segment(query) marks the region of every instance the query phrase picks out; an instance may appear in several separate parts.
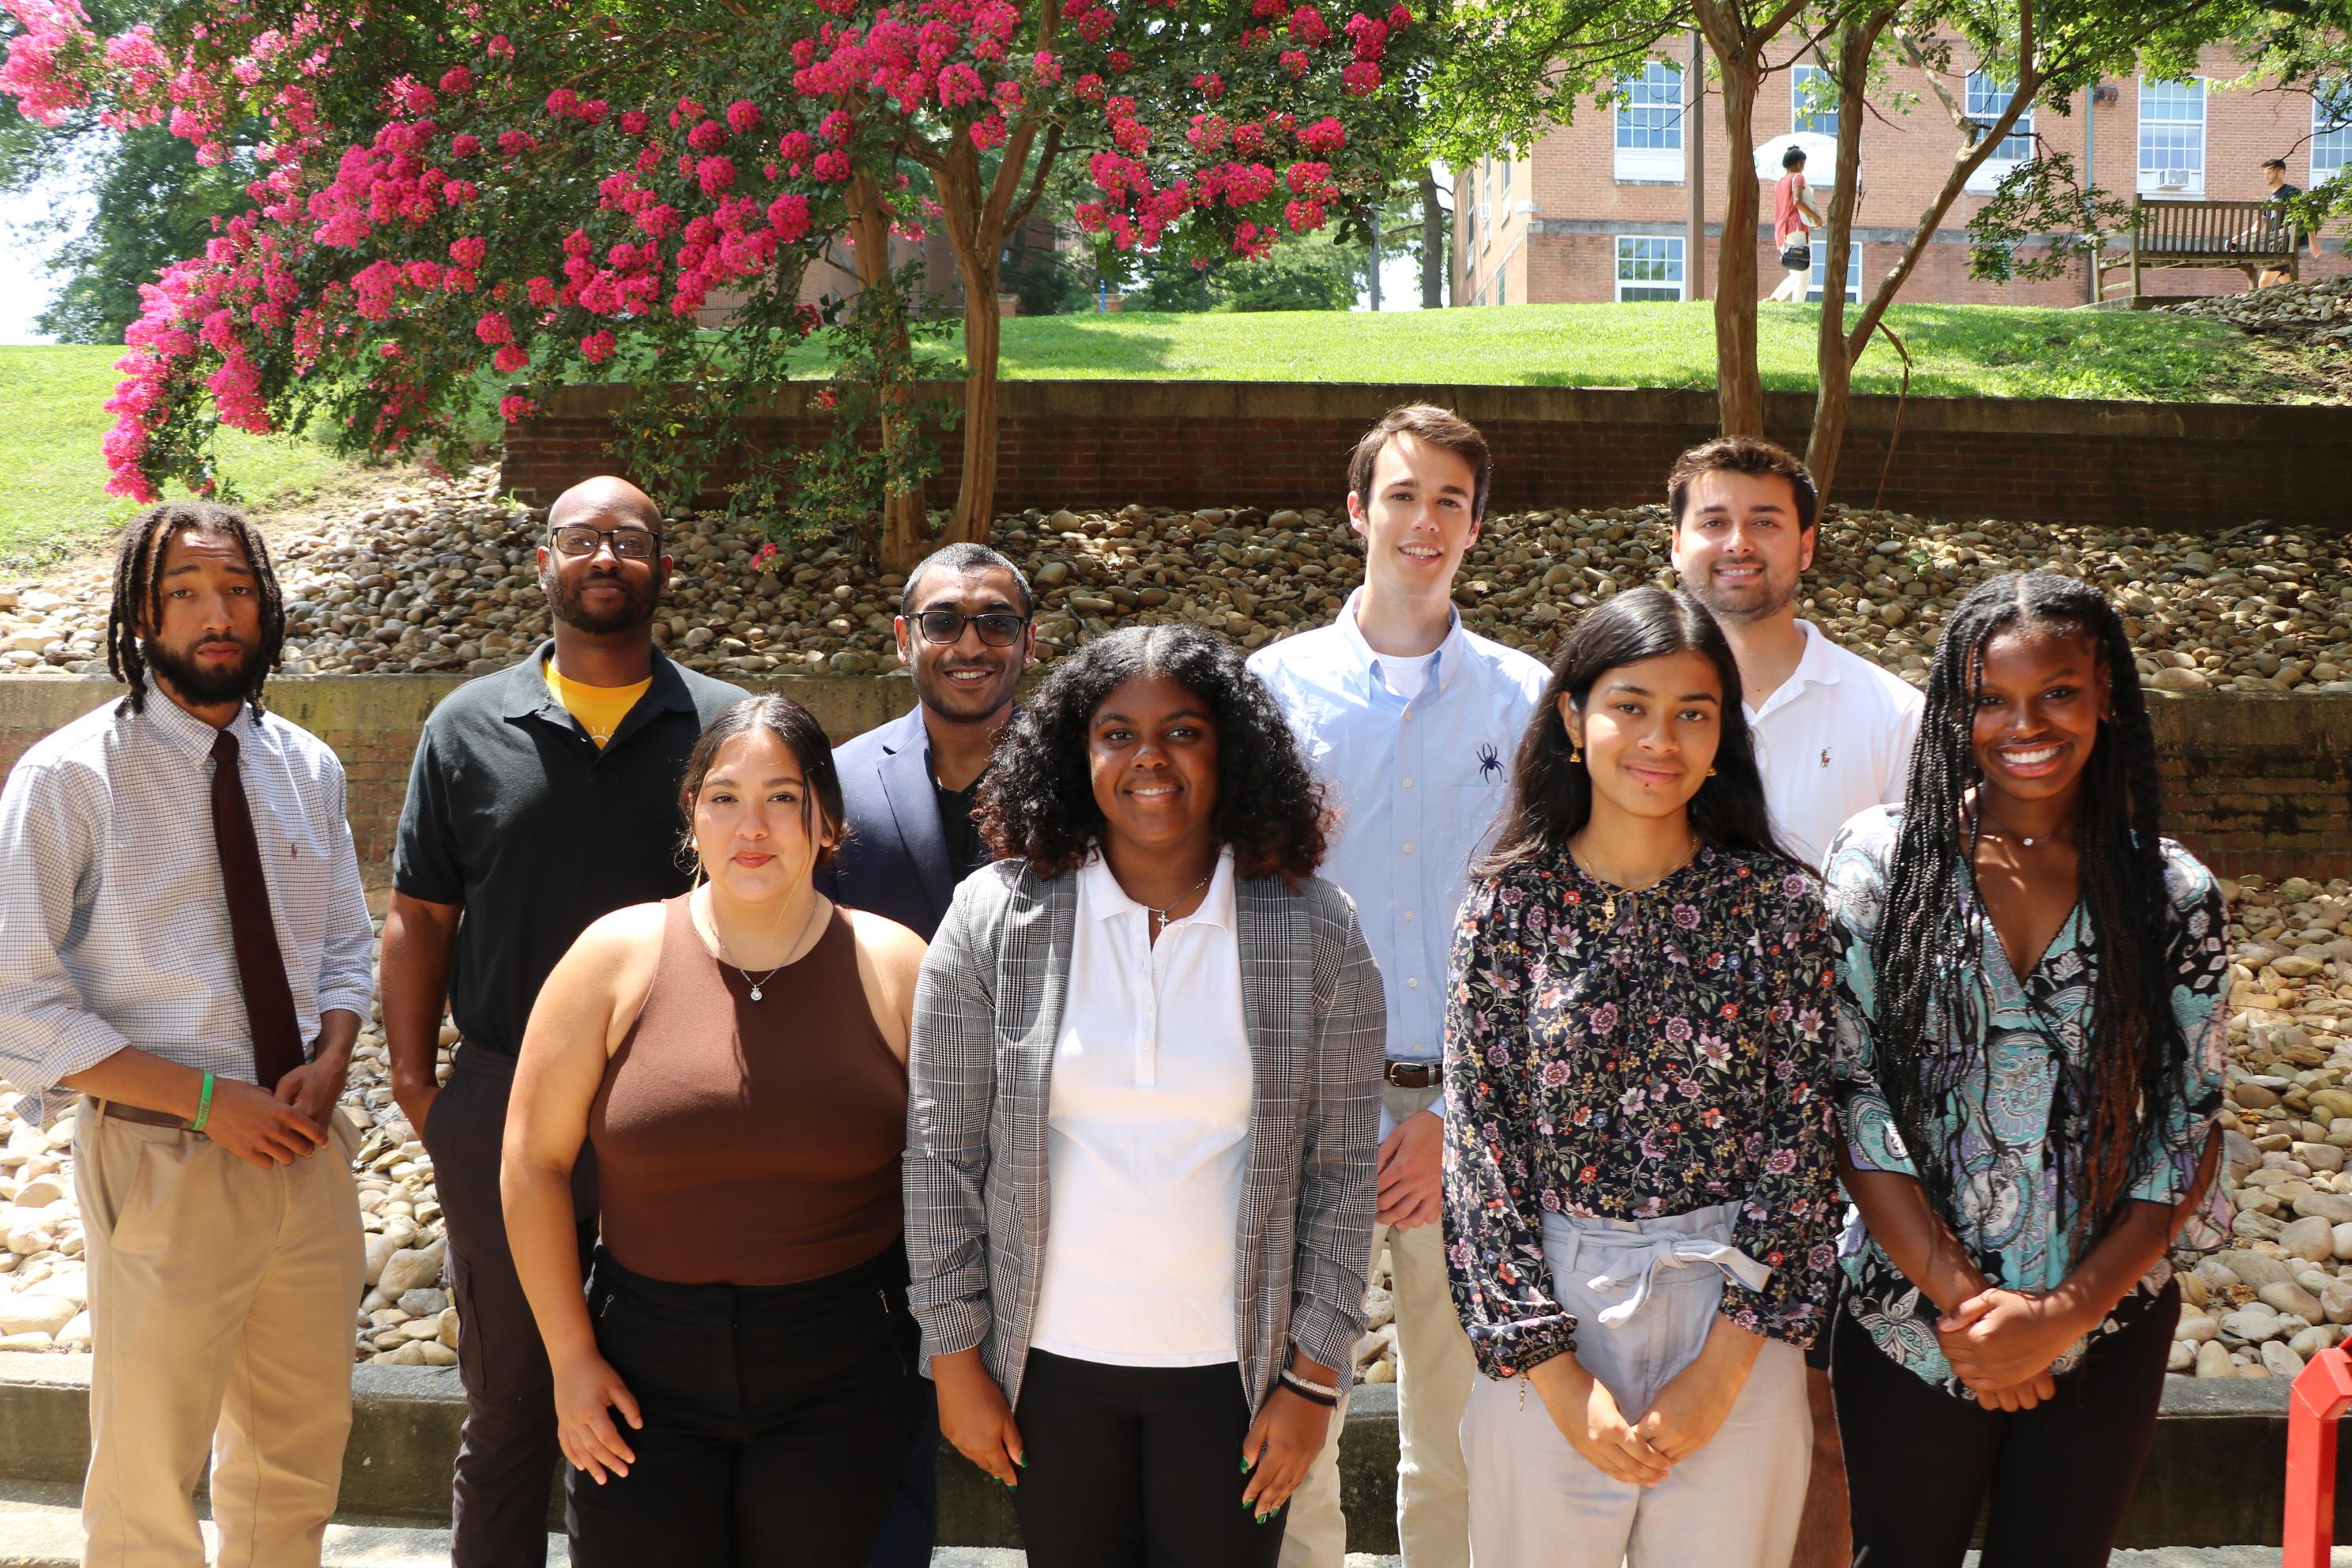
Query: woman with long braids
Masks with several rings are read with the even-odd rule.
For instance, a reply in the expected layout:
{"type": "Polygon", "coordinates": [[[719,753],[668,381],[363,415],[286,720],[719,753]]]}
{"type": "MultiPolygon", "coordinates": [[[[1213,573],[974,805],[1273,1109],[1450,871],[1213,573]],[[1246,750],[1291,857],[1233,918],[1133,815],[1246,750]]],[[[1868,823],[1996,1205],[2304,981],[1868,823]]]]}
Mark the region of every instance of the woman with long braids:
{"type": "Polygon", "coordinates": [[[1222,637],[1164,624],[1106,635],[1058,664],[1001,742],[982,792],[981,829],[999,859],[961,882],[920,971],[910,1065],[906,1204],[913,1303],[947,1440],[1009,1489],[1034,1568],[1272,1568],[1282,1548],[1281,1510],[1323,1444],[1359,1335],[1373,1213],[1378,1083],[1387,1019],[1381,980],[1346,894],[1313,875],[1326,847],[1324,799],[1267,689],[1222,637]]]}
{"type": "Polygon", "coordinates": [[[1832,956],[1818,882],[1776,845],[1743,711],[1738,665],[1717,625],[1696,599],[1643,587],[1618,595],[1570,630],[1523,744],[1499,838],[1464,905],[1455,937],[1446,1026],[1444,1224],[1454,1299],[1482,1371],[1463,1422],[1473,1563],[1500,1568],[1785,1568],[1795,1546],[1811,1447],[1802,1351],[1825,1326],[1837,1219],[1829,1031],[1832,956]]]}
{"type": "Polygon", "coordinates": [[[2161,832],[2153,742],[2131,647],[2116,610],[2096,588],[2048,574],[1999,575],[1970,593],[1948,620],[1935,655],[1905,805],[1873,808],[1848,823],[1829,859],[1838,962],[1838,1070],[1857,1221],[1841,1251],[1852,1285],[1835,1332],[1832,1373],[1847,1455],[1857,1563],[1958,1566],[1989,1494],[1985,1567],[2103,1565],[2147,1453],[2179,1301],[2166,1258],[2210,1183],[2223,1042],[2224,905],[2211,875],[2161,832]]]}

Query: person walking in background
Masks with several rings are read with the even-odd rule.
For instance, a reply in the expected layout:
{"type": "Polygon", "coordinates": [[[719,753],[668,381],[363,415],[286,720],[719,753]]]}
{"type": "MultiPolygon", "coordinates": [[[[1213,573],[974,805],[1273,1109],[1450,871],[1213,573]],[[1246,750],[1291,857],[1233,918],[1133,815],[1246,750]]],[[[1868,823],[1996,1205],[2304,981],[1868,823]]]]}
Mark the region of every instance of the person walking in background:
{"type": "Polygon", "coordinates": [[[37,1127],[74,1094],[73,1173],[84,1226],[93,1345],[82,1561],[95,1568],[175,1568],[205,1559],[192,1493],[207,1471],[223,1563],[315,1568],[335,1505],[351,1418],[352,1317],[365,1287],[352,1123],[337,1110],[352,1047],[371,1004],[371,926],[347,819],[344,769],[325,744],[261,706],[283,640],[283,601],[262,539],[240,511],[207,502],[173,502],[147,510],[121,535],[108,633],[110,668],[131,690],[29,747],[0,790],[0,1075],[24,1093],[15,1109],[37,1127]]]}
{"type": "Polygon", "coordinates": [[[1804,303],[1810,289],[1812,258],[1809,233],[1825,223],[1811,202],[1803,171],[1809,159],[1801,147],[1790,146],[1782,155],[1783,173],[1774,185],[1774,243],[1784,275],[1768,297],[1769,300],[1804,303]]]}
{"type": "MultiPolygon", "coordinates": [[[[1339,816],[1324,872],[1353,899],[1385,982],[1387,1019],[1377,1223],[1370,1257],[1390,1253],[1397,1328],[1400,1458],[1395,1518],[1406,1568],[1462,1568],[1468,1557],[1466,1480],[1457,1428],[1476,1372],[1448,1292],[1440,1227],[1442,1026],[1447,945],[1472,859],[1486,838],[1507,798],[1507,764],[1548,677],[1537,659],[1467,632],[1450,598],[1465,556],[1480,540],[1490,489],[1492,457],[1476,427],[1443,408],[1411,405],[1392,410],[1363,436],[1349,459],[1347,514],[1366,552],[1365,580],[1330,625],[1265,647],[1251,657],[1328,792],[1339,816]]],[[[1283,1556],[1284,1568],[1339,1568],[1346,1552],[1336,1423],[1296,1503],[1283,1556]]]]}
{"type": "Polygon", "coordinates": [[[1948,618],[1930,668],[1922,731],[1905,803],[1856,817],[1832,848],[1829,891],[1838,957],[1837,1055],[1851,1194],[1860,1214],[1841,1251],[1852,1286],[1837,1328],[1832,1373],[1847,1449],[1856,1562],[1958,1568],[1986,1505],[1985,1567],[2087,1568],[2105,1563],[2148,1451],[2179,1301],[2167,1258],[2213,1179],[2225,1028],[2226,909],[2211,875],[2161,832],[2153,741],[2130,644],[2116,609],[2095,587],[2042,573],[2000,575],[1975,588],[1948,618]]]}
{"type": "Polygon", "coordinates": [[[1818,882],[1776,846],[1741,712],[1738,668],[1717,627],[1693,599],[1639,587],[1592,609],[1570,630],[1517,760],[1510,809],[1461,913],[1447,1005],[1445,1236],[1454,1299],[1483,1372],[1463,1422],[1474,1563],[1502,1568],[1782,1568],[1795,1543],[1809,1451],[1802,1350],[1827,1324],[1838,1216],[1829,1036],[1832,959],[1818,882]]]}
{"type": "Polygon", "coordinates": [[[1003,742],[982,793],[982,827],[999,859],[961,886],[921,970],[911,1059],[907,1184],[911,1296],[947,1440],[1013,1491],[1032,1568],[1271,1568],[1280,1550],[1282,1510],[1326,1438],[1359,1335],[1372,1210],[1382,984],[1346,895],[1313,875],[1325,847],[1325,804],[1275,705],[1229,643],[1194,627],[1128,627],[1088,643],[1056,667],[1003,742]]]}
{"type": "MultiPolygon", "coordinates": [[[[673,663],[653,646],[652,621],[673,564],[662,549],[660,510],[637,488],[608,476],[574,485],[551,507],[537,564],[554,623],[552,638],[506,671],[465,684],[437,706],[421,733],[399,826],[382,967],[385,1034],[395,1100],[432,1157],[447,1234],[446,1274],[460,1317],[459,1369],[467,1405],[453,1476],[454,1568],[520,1568],[545,1558],[549,1490],[559,1455],[547,1361],[514,1269],[499,1201],[499,1159],[512,1077],[530,1011],[546,975],[589,922],[614,909],[670,898],[688,886],[673,833],[679,780],[703,726],[743,692],[673,663]],[[435,1080],[438,1032],[446,1004],[461,1037],[446,1088],[435,1080]]],[[[580,1258],[594,1237],[593,1163],[584,1157],[574,1171],[580,1258]]]]}
{"type": "MultiPolygon", "coordinates": [[[[1680,583],[1715,618],[1739,664],[1742,711],[1761,774],[1776,840],[1811,868],[1821,868],[1830,842],[1849,818],[1872,805],[1900,800],[1923,704],[1917,690],[1891,672],[1840,647],[1795,611],[1796,599],[1819,545],[1819,498],[1811,473],[1793,453],[1759,437],[1726,436],[1685,451],[1669,474],[1670,552],[1680,583]]],[[[1806,1352],[1814,1446],[1793,1568],[1843,1568],[1853,1555],[1843,1463],[1828,1375],[1830,1336],[1822,1333],[1806,1352]]]]}
{"type": "Polygon", "coordinates": [[[558,1437],[566,1458],[572,1560],[586,1568],[714,1568],[780,1563],[845,1568],[864,1563],[895,1497],[921,1414],[901,1237],[908,1027],[923,942],[896,921],[833,906],[812,879],[840,835],[842,800],[824,732],[797,702],[771,694],[734,703],[706,730],[690,758],[681,793],[703,881],[691,893],[614,911],[591,925],[551,973],[530,1017],[506,1131],[502,1184],[512,1256],[551,1363],[558,1437]],[[598,1155],[601,1233],[583,1300],[570,1175],[584,1137],[598,1155]]]}
{"type": "MultiPolygon", "coordinates": [[[[2241,243],[2253,244],[2274,243],[2282,237],[2289,252],[2306,247],[2315,260],[2325,257],[2316,229],[2305,230],[2289,216],[2267,213],[2241,237],[2241,243]]],[[[2305,193],[2286,180],[2286,163],[2281,158],[2270,158],[2262,163],[2265,205],[2282,209],[2305,193]]],[[[2252,283],[2256,289],[2294,282],[2294,264],[2291,261],[2284,268],[2263,267],[2252,283]]]]}

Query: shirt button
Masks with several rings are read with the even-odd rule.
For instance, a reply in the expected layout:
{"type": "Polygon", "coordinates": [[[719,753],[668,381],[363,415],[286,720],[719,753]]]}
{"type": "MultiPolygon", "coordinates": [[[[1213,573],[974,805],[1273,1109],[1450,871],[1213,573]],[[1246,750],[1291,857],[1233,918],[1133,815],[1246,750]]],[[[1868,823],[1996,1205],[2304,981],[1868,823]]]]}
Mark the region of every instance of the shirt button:
{"type": "Polygon", "coordinates": [[[1413,852],[1414,846],[1409,842],[1402,845],[1402,852],[1405,854],[1410,854],[1413,852]]]}
{"type": "Polygon", "coordinates": [[[1405,921],[1410,921],[1415,919],[1414,911],[1407,910],[1403,912],[1402,919],[1405,921]]]}
{"type": "Polygon", "coordinates": [[[1413,786],[1413,780],[1410,777],[1406,777],[1402,780],[1402,787],[1409,789],[1413,786]]]}
{"type": "Polygon", "coordinates": [[[1408,978],[1407,984],[1409,989],[1418,988],[1418,981],[1417,977],[1408,978]]]}

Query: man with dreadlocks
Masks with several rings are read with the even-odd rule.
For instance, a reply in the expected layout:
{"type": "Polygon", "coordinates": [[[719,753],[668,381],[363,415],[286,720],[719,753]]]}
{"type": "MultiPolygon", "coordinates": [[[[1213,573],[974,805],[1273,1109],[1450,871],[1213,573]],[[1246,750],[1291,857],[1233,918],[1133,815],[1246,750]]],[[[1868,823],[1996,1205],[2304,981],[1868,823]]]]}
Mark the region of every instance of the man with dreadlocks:
{"type": "Polygon", "coordinates": [[[2179,1302],[2168,1258],[2211,1183],[2224,1039],[2225,908],[2212,876],[2160,831],[2158,778],[2147,712],[2121,618],[2097,589],[2049,574],[1999,575],[1970,593],[1947,622],[1930,668],[1922,730],[1904,805],[1859,815],[1832,846],[1829,871],[1838,965],[1838,1068],[1857,1219],[1841,1249],[1852,1288],[1835,1334],[1832,1375],[1846,1447],[1857,1560],[1958,1568],[1989,1494],[1985,1568],[2104,1565],[2147,1453],[2179,1302]]]}
{"type": "Polygon", "coordinates": [[[211,1492],[224,1563],[317,1568],[351,1421],[351,1317],[365,1287],[361,1225],[350,1161],[358,1138],[335,1107],[371,994],[371,926],[345,812],[345,773],[325,744],[262,708],[262,688],[283,641],[281,599],[263,542],[241,512],[192,501],[151,508],[121,537],[109,628],[110,667],[131,692],[35,743],[0,790],[0,1074],[27,1094],[16,1109],[37,1123],[75,1096],[74,1175],[84,1222],[95,1354],[89,1406],[93,1447],[82,1500],[88,1565],[201,1563],[205,1553],[191,1494],[212,1456],[211,1492]]]}

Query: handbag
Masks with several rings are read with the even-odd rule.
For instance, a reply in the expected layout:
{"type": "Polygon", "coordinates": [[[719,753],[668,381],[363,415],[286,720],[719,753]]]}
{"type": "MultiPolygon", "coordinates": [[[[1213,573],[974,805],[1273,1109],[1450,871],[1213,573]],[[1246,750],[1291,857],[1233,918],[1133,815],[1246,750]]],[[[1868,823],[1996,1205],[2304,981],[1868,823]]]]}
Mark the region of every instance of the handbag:
{"type": "Polygon", "coordinates": [[[1790,271],[1810,270],[1811,263],[1811,254],[1809,241],[1800,239],[1791,241],[1780,250],[1780,258],[1784,268],[1790,271]]]}

